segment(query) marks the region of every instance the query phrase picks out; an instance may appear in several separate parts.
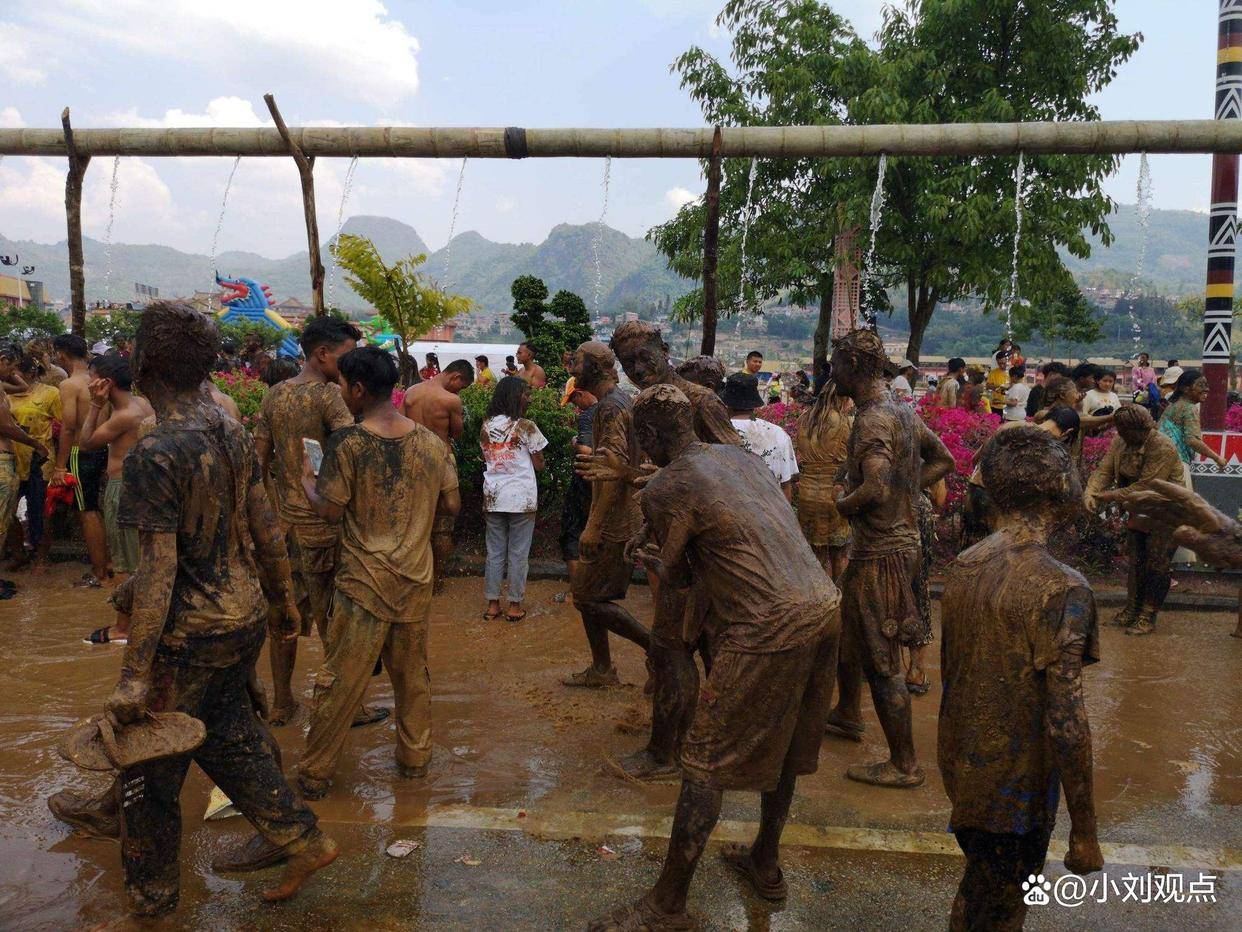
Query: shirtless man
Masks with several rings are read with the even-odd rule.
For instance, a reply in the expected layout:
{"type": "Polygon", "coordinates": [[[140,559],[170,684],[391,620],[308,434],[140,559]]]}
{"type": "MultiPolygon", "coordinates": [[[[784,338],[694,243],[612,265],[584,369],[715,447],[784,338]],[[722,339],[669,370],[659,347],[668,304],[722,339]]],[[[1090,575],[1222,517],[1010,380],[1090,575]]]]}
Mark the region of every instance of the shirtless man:
{"type": "MultiPolygon", "coordinates": [[[[703,631],[709,600],[697,587],[688,592],[655,584],[655,607],[648,662],[654,687],[651,737],[647,747],[622,761],[621,766],[635,779],[658,780],[677,774],[676,753],[693,712],[698,692],[698,673],[693,661],[693,650],[697,644],[707,666],[710,654],[704,651],[707,635],[703,631]]],[[[617,328],[610,344],[628,378],[642,389],[663,383],[677,387],[690,402],[693,428],[700,442],[740,446],[741,441],[720,398],[711,390],[683,379],[672,367],[660,329],[648,322],[626,322],[617,328]]],[[[593,455],[579,460],[581,476],[592,481],[626,478],[640,486],[651,476],[650,471],[630,465],[606,449],[598,449],[593,455]]],[[[585,532],[581,541],[583,549],[595,542],[585,532]]]]}
{"type": "MultiPolygon", "coordinates": [[[[80,447],[82,451],[107,450],[107,484],[103,500],[103,518],[114,569],[120,583],[135,571],[137,563],[137,532],[131,529],[122,530],[118,523],[123,464],[126,456],[137,440],[141,423],[155,412],[146,400],[132,394],[133,379],[129,360],[118,356],[100,356],[90,364],[91,381],[88,386],[91,399],[80,433],[80,447]],[[101,421],[105,408],[110,408],[110,414],[101,421]]],[[[107,628],[101,631],[105,643],[108,638],[107,628]]],[[[128,632],[120,631],[116,636],[125,637],[128,632]]]]}
{"type": "Polygon", "coordinates": [[[213,402],[221,408],[234,420],[240,422],[240,411],[235,401],[225,393],[209,378],[204,384],[208,395],[213,402]]]}
{"type": "Polygon", "coordinates": [[[521,367],[517,372],[518,377],[529,383],[532,389],[539,389],[546,386],[547,380],[544,368],[536,362],[534,354],[529,344],[524,342],[519,345],[515,358],[521,367]]]}
{"type": "Polygon", "coordinates": [[[881,339],[871,330],[852,330],[833,344],[832,373],[839,392],[854,400],[857,412],[847,445],[845,485],[837,501],[838,511],[850,521],[852,540],[850,563],[841,578],[842,600],[841,658],[838,669],[839,701],[828,722],[829,734],[861,741],[861,679],[865,675],[890,751],[890,761],[852,765],[845,775],[860,782],[889,787],[917,787],[925,780],[914,750],[910,700],[902,663],[901,646],[915,646],[922,631],[912,587],[918,575],[921,556],[917,503],[921,488],[929,488],[955,467],[953,457],[908,404],[898,403],[883,379],[888,359],[881,339]]]}
{"type": "Polygon", "coordinates": [[[80,434],[90,403],[87,344],[80,336],[63,334],[54,337],[53,346],[60,364],[70,375],[57,386],[61,396],[62,422],[51,485],[63,485],[70,474],[76,479],[75,497],[80,516],[82,530],[92,570],[84,576],[81,584],[98,587],[111,576],[104,526],[101,511],[101,493],[107,467],[107,451],[102,449],[84,453],[80,449],[80,434]]]}
{"type": "MultiPolygon", "coordinates": [[[[19,482],[15,466],[13,442],[22,443],[31,448],[42,457],[47,457],[50,453],[43,444],[33,438],[14,420],[6,392],[0,391],[0,543],[6,539],[9,526],[15,514],[19,493],[19,482]]],[[[7,341],[0,344],[0,381],[8,381],[16,376],[16,365],[22,354],[19,347],[7,341]]],[[[7,584],[0,580],[0,586],[12,586],[7,584]]]]}
{"type": "MultiPolygon", "coordinates": [[[[467,360],[456,360],[428,380],[416,384],[407,389],[403,401],[403,412],[405,417],[430,429],[452,449],[454,442],[460,438],[463,428],[463,408],[459,393],[474,382],[474,368],[467,360]]],[[[445,577],[453,552],[453,536],[456,514],[437,513],[431,540],[435,568],[433,589],[436,594],[442,591],[445,577]]]]}

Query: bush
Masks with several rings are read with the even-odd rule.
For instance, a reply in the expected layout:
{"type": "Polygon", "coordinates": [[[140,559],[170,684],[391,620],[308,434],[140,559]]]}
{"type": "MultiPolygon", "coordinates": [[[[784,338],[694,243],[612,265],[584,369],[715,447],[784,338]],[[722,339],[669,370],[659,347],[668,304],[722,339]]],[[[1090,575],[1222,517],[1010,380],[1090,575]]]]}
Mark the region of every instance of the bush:
{"type": "Polygon", "coordinates": [[[245,370],[212,373],[212,380],[221,391],[232,399],[238,406],[242,424],[248,429],[252,429],[267,387],[261,380],[245,370]]]}

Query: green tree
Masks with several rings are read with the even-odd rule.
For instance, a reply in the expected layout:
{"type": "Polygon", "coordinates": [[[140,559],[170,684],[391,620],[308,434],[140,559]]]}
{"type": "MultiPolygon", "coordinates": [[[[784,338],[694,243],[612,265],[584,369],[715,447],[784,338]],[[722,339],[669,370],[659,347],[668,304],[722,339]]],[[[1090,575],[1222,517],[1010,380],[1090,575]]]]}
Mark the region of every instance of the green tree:
{"type": "Polygon", "coordinates": [[[56,312],[29,305],[20,307],[12,304],[0,304],[0,339],[12,340],[22,342],[33,340],[47,340],[66,331],[65,323],[56,312]]]}
{"type": "Polygon", "coordinates": [[[1104,316],[1083,296],[1075,282],[1067,274],[1061,286],[1055,293],[1021,308],[1015,316],[1014,336],[1020,341],[1028,340],[1035,333],[1047,344],[1049,355],[1055,359],[1058,343],[1063,350],[1068,348],[1067,344],[1092,344],[1101,338],[1104,316]]]}
{"type": "Polygon", "coordinates": [[[103,339],[114,345],[118,339],[132,339],[136,332],[141,313],[130,309],[117,307],[110,310],[107,314],[88,317],[85,326],[85,337],[89,345],[103,339]]]}
{"type": "Polygon", "coordinates": [[[563,290],[557,292],[548,303],[548,289],[541,279],[526,275],[515,279],[511,286],[514,311],[510,318],[531,348],[536,358],[544,368],[550,384],[561,384],[567,377],[561,360],[562,354],[593,338],[590,315],[582,299],[576,294],[563,290]]]}
{"type": "Polygon", "coordinates": [[[409,351],[409,344],[434,327],[472,308],[473,302],[466,297],[446,292],[418,269],[427,260],[425,255],[411,256],[391,264],[385,263],[372,241],[360,236],[341,234],[329,249],[345,275],[345,280],[359,296],[377,310],[386,325],[396,337],[402,384],[408,385],[419,380],[417,367],[409,351]]]}

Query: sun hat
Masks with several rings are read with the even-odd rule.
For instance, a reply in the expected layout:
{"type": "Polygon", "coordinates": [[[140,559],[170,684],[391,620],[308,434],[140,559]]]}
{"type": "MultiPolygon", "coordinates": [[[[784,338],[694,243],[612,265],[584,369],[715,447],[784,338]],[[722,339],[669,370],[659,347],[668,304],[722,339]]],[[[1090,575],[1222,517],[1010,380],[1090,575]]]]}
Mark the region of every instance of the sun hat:
{"type": "Polygon", "coordinates": [[[101,713],[79,722],[68,730],[58,747],[58,751],[65,759],[83,769],[94,771],[123,770],[145,762],[186,754],[198,748],[205,741],[206,731],[203,722],[183,712],[148,712],[143,720],[121,726],[116,725],[110,714],[101,713]]]}
{"type": "Polygon", "coordinates": [[[1161,375],[1159,379],[1159,385],[1164,386],[1170,386],[1175,385],[1184,372],[1183,368],[1179,366],[1173,366],[1166,369],[1161,375]]]}

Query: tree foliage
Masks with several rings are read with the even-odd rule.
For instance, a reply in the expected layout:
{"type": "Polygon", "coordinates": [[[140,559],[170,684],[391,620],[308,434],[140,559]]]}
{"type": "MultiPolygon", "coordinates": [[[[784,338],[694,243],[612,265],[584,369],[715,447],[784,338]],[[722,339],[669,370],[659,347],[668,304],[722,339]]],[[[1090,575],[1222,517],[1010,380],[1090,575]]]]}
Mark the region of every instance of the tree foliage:
{"type": "Polygon", "coordinates": [[[101,340],[114,344],[119,339],[132,339],[136,333],[141,315],[141,312],[126,308],[114,307],[105,315],[88,316],[85,323],[85,337],[89,345],[101,340]]]}
{"type": "Polygon", "coordinates": [[[567,376],[561,363],[562,354],[593,338],[590,315],[582,299],[574,293],[563,290],[559,291],[547,302],[548,290],[542,279],[525,274],[514,280],[511,287],[514,311],[509,318],[522,334],[534,353],[536,359],[544,368],[550,384],[560,384],[567,376]]]}
{"type": "Polygon", "coordinates": [[[1066,274],[1062,283],[1055,293],[1043,297],[1027,306],[1023,306],[1015,316],[1014,336],[1021,341],[1029,340],[1032,335],[1038,335],[1049,349],[1049,354],[1055,359],[1058,345],[1064,353],[1072,344],[1092,344],[1101,337],[1104,320],[1103,315],[1083,296],[1075,282],[1066,274]]]}
{"type": "Polygon", "coordinates": [[[0,304],[0,339],[24,342],[32,340],[47,340],[66,331],[65,323],[56,312],[29,305],[20,307],[15,304],[0,304]]]}
{"type": "Polygon", "coordinates": [[[347,284],[365,301],[375,309],[395,336],[403,384],[418,381],[417,367],[409,351],[409,344],[431,329],[470,309],[473,305],[469,298],[444,291],[418,268],[427,260],[425,255],[410,256],[390,264],[385,263],[372,241],[364,237],[342,233],[329,249],[344,273],[347,284]]]}

